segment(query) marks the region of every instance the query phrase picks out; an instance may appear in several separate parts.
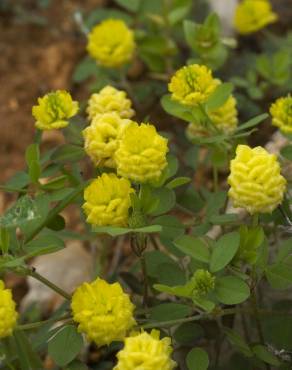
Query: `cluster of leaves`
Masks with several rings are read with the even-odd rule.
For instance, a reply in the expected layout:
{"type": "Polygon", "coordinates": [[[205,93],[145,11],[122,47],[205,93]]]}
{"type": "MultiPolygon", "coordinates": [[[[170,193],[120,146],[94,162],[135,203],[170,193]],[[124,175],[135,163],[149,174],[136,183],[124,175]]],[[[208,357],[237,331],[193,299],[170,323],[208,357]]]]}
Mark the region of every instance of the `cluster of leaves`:
{"type": "MultiPolygon", "coordinates": [[[[40,150],[41,133],[37,132],[34,143],[27,148],[25,155],[27,167],[1,187],[4,191],[17,194],[16,202],[0,217],[0,274],[10,271],[18,274],[35,277],[52,287],[27,264],[32,257],[62,250],[67,239],[94,240],[99,234],[106,242],[106,248],[120,238],[126,240],[135,239],[147,246],[143,252],[132,258],[132,265],[125,271],[122,266],[106,278],[110,280],[119,280],[127,286],[137,304],[137,322],[144,328],[160,328],[162,333],[172,337],[176,359],[180,367],[191,370],[275,367],[285,369],[291,366],[292,321],[290,312],[291,300],[271,300],[263,296],[257,303],[259,291],[264,288],[264,293],[290,288],[292,284],[290,227],[280,229],[292,217],[287,197],[282,209],[260,217],[260,224],[252,223],[248,218],[245,226],[237,213],[227,213],[227,192],[224,186],[220,189],[215,175],[214,186],[195,187],[192,178],[202,166],[226,173],[226,167],[237,143],[246,139],[267,116],[260,109],[262,100],[272,98],[270,91],[278,95],[287,91],[291,77],[291,35],[284,37],[268,36],[261,55],[254,55],[250,52],[247,59],[232,52],[230,48],[234,43],[221,37],[219,17],[212,14],[197,22],[191,21],[194,9],[192,0],[163,1],[115,0],[120,9],[97,9],[83,19],[82,27],[85,31],[104,18],[121,18],[135,28],[139,56],[145,65],[148,73],[131,83],[131,92],[142,102],[154,89],[158,91],[163,109],[174,118],[188,122],[202,120],[212,111],[223,105],[233,89],[232,83],[221,84],[200,109],[187,108],[171,100],[165,93],[165,81],[176,67],[187,61],[206,64],[226,76],[224,66],[231,54],[234,58],[229,67],[240,62],[242,74],[227,75],[238,89],[243,118],[248,118],[231,135],[214,133],[211,137],[198,139],[185,151],[175,142],[168,157],[168,165],[156,185],[142,184],[132,198],[131,221],[129,228],[85,226],[82,234],[69,229],[61,212],[72,203],[80,212],[80,220],[85,220],[81,210],[83,191],[88,182],[83,173],[85,157],[81,132],[87,123],[83,117],[75,118],[64,131],[66,143],[46,151],[40,150]],[[201,294],[194,294],[194,274],[199,270],[209,271],[214,279],[214,286],[201,294]],[[138,260],[142,258],[147,276],[141,276],[138,260]],[[220,226],[219,238],[211,238],[209,233],[220,226]],[[202,159],[199,155],[201,146],[207,147],[207,155],[202,159]],[[229,346],[230,357],[223,355],[222,346],[229,346]],[[142,307],[142,297],[147,300],[147,307],[142,307]],[[247,112],[250,105],[254,108],[250,111],[257,117],[247,112]],[[184,55],[187,44],[189,53],[184,55]],[[238,324],[236,318],[243,318],[238,324]]],[[[48,352],[58,368],[70,370],[88,368],[79,356],[85,343],[71,320],[69,305],[66,301],[50,319],[39,324],[29,310],[23,315],[12,337],[0,342],[0,368],[28,370],[43,368],[42,357],[48,352]],[[52,328],[55,321],[62,321],[61,327],[52,328]]],[[[108,83],[120,84],[124,81],[121,71],[105,70],[87,57],[77,67],[73,77],[75,82],[85,81],[92,75],[96,77],[91,89],[96,90],[108,83]]],[[[114,343],[100,350],[98,363],[92,365],[92,369],[112,369],[114,355],[120,347],[120,343],[114,343]]],[[[292,161],[291,145],[282,150],[282,157],[292,161]]],[[[96,275],[102,275],[104,268],[98,261],[96,275]]],[[[105,169],[94,169],[96,175],[105,169]]]]}

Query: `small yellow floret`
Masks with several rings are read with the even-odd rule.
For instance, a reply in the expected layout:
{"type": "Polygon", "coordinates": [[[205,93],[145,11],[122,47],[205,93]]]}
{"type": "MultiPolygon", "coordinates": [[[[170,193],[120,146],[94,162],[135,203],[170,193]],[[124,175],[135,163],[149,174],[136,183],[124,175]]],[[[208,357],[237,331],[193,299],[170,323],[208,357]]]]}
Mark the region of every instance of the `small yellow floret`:
{"type": "Polygon", "coordinates": [[[282,132],[287,133],[292,133],[292,98],[289,94],[287,97],[282,97],[276,100],[272,105],[270,109],[270,113],[272,116],[272,124],[280,129],[282,132]]]}
{"type": "Polygon", "coordinates": [[[83,134],[85,142],[84,144],[86,152],[97,166],[116,167],[114,157],[115,153],[119,146],[121,135],[126,127],[131,121],[127,119],[122,119],[117,113],[113,112],[111,113],[106,113],[101,115],[97,115],[89,126],[83,130],[83,134]]]}
{"type": "Polygon", "coordinates": [[[193,106],[206,102],[206,101],[220,83],[218,79],[213,79],[212,73],[210,69],[204,65],[192,64],[194,65],[185,66],[180,69],[175,73],[170,82],[168,86],[169,90],[172,94],[172,99],[186,105],[193,106]]]}
{"type": "Polygon", "coordinates": [[[267,0],[243,0],[237,7],[235,13],[234,21],[234,25],[237,31],[241,34],[249,34],[257,31],[272,23],[276,22],[278,18],[278,15],[272,11],[271,3],[267,0]]]}
{"type": "Polygon", "coordinates": [[[125,129],[122,135],[119,148],[116,152],[115,159],[117,166],[117,171],[119,175],[139,183],[152,182],[158,180],[162,173],[163,169],[167,166],[166,153],[168,152],[167,139],[158,134],[155,127],[150,124],[146,124],[142,123],[140,126],[136,123],[130,123],[125,129]]]}
{"type": "Polygon", "coordinates": [[[171,338],[167,337],[160,339],[160,333],[156,330],[152,330],[151,333],[144,332],[140,333],[135,333],[131,336],[126,338],[124,348],[117,354],[118,362],[113,370],[132,370],[136,369],[147,370],[171,370],[176,367],[176,363],[171,358],[172,349],[171,344],[171,338]]]}
{"type": "Polygon", "coordinates": [[[268,153],[264,148],[260,147],[251,148],[246,145],[238,145],[236,152],[236,157],[231,161],[230,170],[230,174],[228,178],[228,184],[230,185],[229,196],[233,201],[235,207],[241,207],[246,209],[250,214],[261,213],[270,213],[282,202],[286,187],[286,181],[280,172],[280,166],[275,155],[268,153]]]}
{"type": "Polygon", "coordinates": [[[87,112],[90,120],[94,119],[98,115],[111,112],[115,112],[120,115],[121,118],[131,118],[136,112],[131,108],[132,104],[131,100],[127,98],[126,92],[117,89],[111,86],[106,86],[98,93],[92,94],[88,102],[87,112]]]}
{"type": "Polygon", "coordinates": [[[131,205],[130,194],[134,191],[131,187],[130,183],[127,179],[119,178],[113,173],[108,174],[104,173],[100,176],[91,182],[89,186],[87,186],[84,192],[84,198],[85,202],[82,206],[87,217],[87,222],[93,225],[100,226],[127,226],[128,220],[128,211],[131,205]]]}
{"type": "Polygon", "coordinates": [[[61,90],[57,90],[57,91],[49,93],[38,99],[38,105],[33,106],[32,110],[32,114],[36,121],[35,125],[38,129],[43,130],[49,130],[58,129],[66,127],[69,123],[68,119],[72,117],[78,112],[79,106],[77,101],[73,101],[71,95],[67,91],[61,90]]]}
{"type": "Polygon", "coordinates": [[[123,341],[127,333],[136,323],[133,316],[134,306],[131,302],[128,294],[124,293],[122,287],[118,282],[110,284],[98,277],[93,283],[84,283],[73,293],[71,307],[74,321],[78,323],[78,330],[87,335],[88,339],[95,342],[98,346],[107,345],[114,341],[123,341]]]}
{"type": "Polygon", "coordinates": [[[106,19],[92,29],[88,36],[88,40],[87,49],[90,55],[101,65],[108,67],[118,67],[130,61],[133,57],[135,47],[134,34],[132,30],[128,28],[128,27],[124,21],[115,19],[106,19]]]}
{"type": "Polygon", "coordinates": [[[18,314],[16,310],[16,305],[12,297],[12,293],[10,289],[5,289],[4,284],[2,280],[0,280],[0,338],[3,338],[11,335],[13,330],[16,325],[18,314]]]}
{"type": "MultiPolygon", "coordinates": [[[[238,122],[238,112],[236,106],[236,99],[231,95],[227,100],[225,104],[216,110],[209,113],[209,117],[213,123],[215,127],[217,127],[222,133],[229,134],[233,133],[237,126],[238,122]]],[[[187,130],[187,136],[191,138],[195,136],[209,136],[211,133],[207,126],[206,127],[197,122],[193,122],[188,125],[187,130]]]]}

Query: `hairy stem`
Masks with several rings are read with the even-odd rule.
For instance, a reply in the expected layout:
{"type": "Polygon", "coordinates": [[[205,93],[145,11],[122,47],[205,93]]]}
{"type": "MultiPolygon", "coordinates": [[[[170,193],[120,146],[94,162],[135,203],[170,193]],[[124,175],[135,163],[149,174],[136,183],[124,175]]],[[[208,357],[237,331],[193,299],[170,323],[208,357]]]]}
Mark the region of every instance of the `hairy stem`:
{"type": "Polygon", "coordinates": [[[65,316],[58,318],[52,318],[45,320],[32,323],[25,324],[16,326],[15,330],[28,330],[35,329],[47,324],[52,323],[52,324],[58,322],[65,320],[67,321],[72,319],[71,315],[65,315],[65,316]]]}
{"type": "Polygon", "coordinates": [[[30,276],[41,282],[53,290],[57,293],[65,298],[65,299],[70,301],[71,299],[71,295],[47,279],[43,276],[36,272],[35,269],[29,269],[29,268],[25,271],[26,273],[26,275],[30,276]]]}

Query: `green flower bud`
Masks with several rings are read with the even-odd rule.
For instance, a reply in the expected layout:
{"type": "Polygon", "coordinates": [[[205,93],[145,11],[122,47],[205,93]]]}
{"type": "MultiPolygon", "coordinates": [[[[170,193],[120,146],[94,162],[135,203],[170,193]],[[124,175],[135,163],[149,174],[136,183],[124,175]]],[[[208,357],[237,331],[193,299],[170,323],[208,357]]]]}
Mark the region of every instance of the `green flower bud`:
{"type": "Polygon", "coordinates": [[[206,296],[210,291],[214,289],[215,285],[215,278],[209,271],[201,269],[198,269],[194,274],[191,280],[193,286],[193,290],[192,293],[194,297],[199,297],[206,296]]]}

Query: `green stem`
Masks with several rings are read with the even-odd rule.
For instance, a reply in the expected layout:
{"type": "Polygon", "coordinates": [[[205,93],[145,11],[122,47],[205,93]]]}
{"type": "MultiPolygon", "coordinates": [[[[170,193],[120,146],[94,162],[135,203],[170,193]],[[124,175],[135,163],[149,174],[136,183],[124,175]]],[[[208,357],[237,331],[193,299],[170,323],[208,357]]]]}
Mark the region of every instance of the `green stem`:
{"type": "Polygon", "coordinates": [[[214,164],[213,167],[213,178],[214,192],[217,192],[218,190],[218,169],[214,164]]]}
{"type": "Polygon", "coordinates": [[[143,286],[144,284],[143,291],[143,306],[146,307],[148,306],[148,279],[146,262],[143,252],[141,256],[140,255],[140,260],[143,277],[143,286]]]}
{"type": "Polygon", "coordinates": [[[257,227],[259,223],[259,214],[257,213],[253,215],[252,218],[252,227],[257,227]]]}
{"type": "Polygon", "coordinates": [[[67,315],[60,318],[52,318],[45,320],[32,323],[25,324],[16,326],[15,330],[27,330],[36,329],[42,326],[47,324],[52,323],[52,324],[58,322],[65,320],[67,321],[72,319],[71,315],[67,315]]]}
{"type": "Polygon", "coordinates": [[[46,219],[35,229],[25,237],[24,243],[28,243],[30,241],[49,223],[69,204],[82,192],[87,183],[86,182],[81,184],[66,197],[61,201],[52,209],[50,211],[48,214],[46,219]]]}
{"type": "Polygon", "coordinates": [[[65,299],[70,301],[71,299],[71,295],[66,292],[50,281],[38,273],[33,269],[29,269],[29,268],[25,271],[26,273],[26,275],[30,276],[41,282],[53,290],[57,293],[65,298],[65,299]]]}
{"type": "MultiPolygon", "coordinates": [[[[233,315],[237,313],[243,313],[251,315],[255,315],[254,310],[232,308],[230,309],[225,309],[218,313],[204,313],[195,315],[190,317],[174,320],[164,321],[160,322],[148,323],[140,326],[145,329],[164,327],[173,326],[185,323],[202,320],[213,320],[219,317],[229,315],[233,315]]],[[[292,312],[281,312],[265,310],[258,310],[257,313],[259,315],[292,315],[292,312]]]]}

